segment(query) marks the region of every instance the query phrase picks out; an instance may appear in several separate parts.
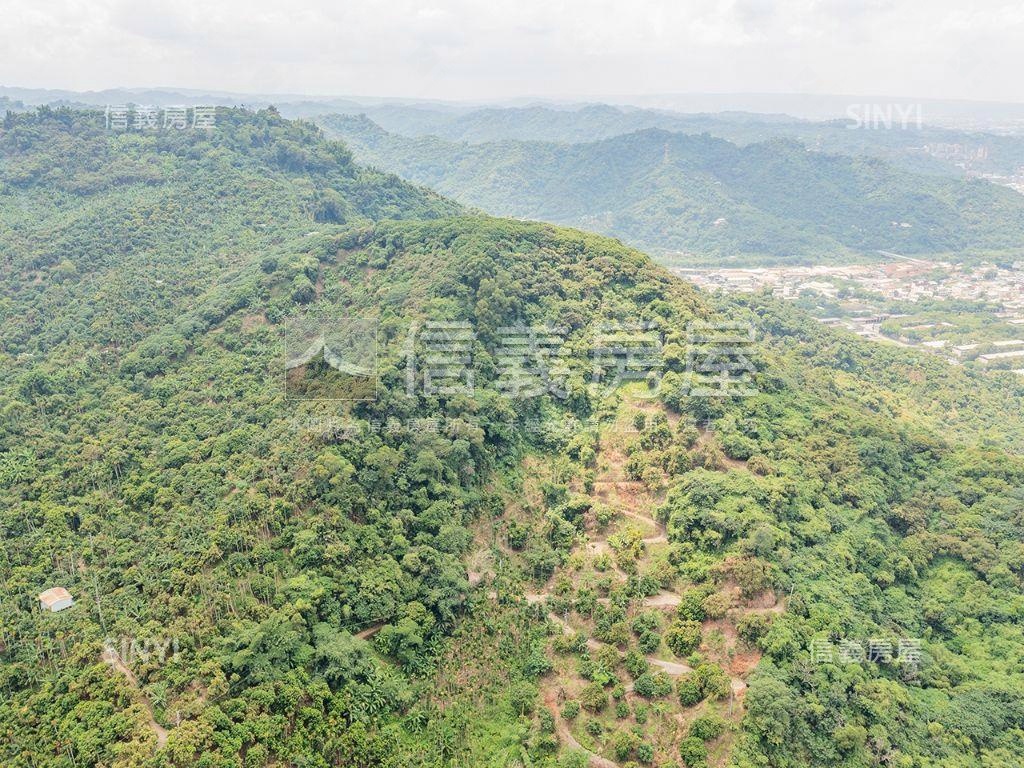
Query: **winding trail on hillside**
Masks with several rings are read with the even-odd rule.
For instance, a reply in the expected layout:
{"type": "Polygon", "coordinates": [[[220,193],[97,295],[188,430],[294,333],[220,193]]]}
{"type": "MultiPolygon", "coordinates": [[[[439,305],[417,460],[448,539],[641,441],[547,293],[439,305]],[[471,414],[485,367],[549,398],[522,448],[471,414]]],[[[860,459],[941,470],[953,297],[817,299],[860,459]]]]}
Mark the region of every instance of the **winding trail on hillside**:
{"type": "MultiPolygon", "coordinates": [[[[548,618],[562,628],[563,635],[570,636],[575,635],[576,631],[562,618],[553,612],[549,612],[548,618]]],[[[587,648],[595,650],[601,647],[601,643],[594,639],[588,637],[586,641],[587,648]]]]}
{"type": "MultiPolygon", "coordinates": [[[[627,452],[616,441],[599,447],[597,475],[589,495],[594,504],[603,504],[613,513],[611,530],[602,525],[595,529],[590,527],[596,521],[588,521],[587,534],[573,548],[575,553],[586,557],[595,569],[618,578],[620,588],[630,579],[619,564],[619,553],[608,540],[619,544],[613,535],[623,534],[627,542],[643,544],[636,565],[647,562],[653,554],[646,548],[670,544],[667,525],[654,518],[653,512],[665,497],[660,483],[650,484],[626,477],[627,452]],[[605,564],[597,563],[597,558],[605,559],[605,564]]],[[[567,690],[553,680],[542,685],[544,704],[553,717],[556,734],[563,747],[576,751],[586,757],[589,768],[619,768],[619,764],[584,747],[572,734],[569,721],[562,719],[560,707],[567,690]]],[[[620,650],[589,637],[588,625],[576,627],[577,620],[567,612],[562,616],[549,608],[556,579],[553,574],[547,584],[523,595],[527,604],[534,607],[543,605],[546,616],[568,638],[580,632],[587,636],[586,647],[592,652],[602,648],[620,650]]],[[[733,656],[731,650],[728,660],[720,658],[719,662],[729,681],[729,699],[741,707],[748,686],[745,679],[761,656],[752,652],[733,656]]],[[[670,586],[637,601],[643,608],[654,609],[672,619],[683,597],[670,586]]],[[[683,660],[671,660],[652,655],[644,655],[650,672],[667,676],[673,680],[693,674],[694,668],[683,660]]],[[[757,601],[748,609],[729,609],[729,621],[747,613],[782,613],[786,607],[766,593],[764,600],[757,601]]],[[[702,711],[697,705],[676,714],[676,718],[684,734],[688,723],[702,711]]],[[[636,696],[635,682],[627,677],[621,684],[632,700],[636,696]]],[[[576,690],[573,674],[562,671],[570,692],[576,690]]],[[[607,596],[595,598],[598,603],[607,605],[612,601],[607,596]]],[[[672,741],[671,749],[678,748],[678,732],[672,741]]],[[[711,434],[704,434],[703,440],[711,439],[711,434]]],[[[741,463],[726,461],[729,466],[741,463]]]]}
{"type": "Polygon", "coordinates": [[[122,674],[139,696],[148,714],[149,724],[156,736],[158,749],[163,748],[168,740],[169,732],[156,721],[153,707],[147,696],[143,693],[137,677],[123,661],[117,651],[107,648],[101,654],[101,660],[105,662],[122,674]]]}
{"type": "Polygon", "coordinates": [[[567,724],[561,717],[557,704],[556,695],[553,690],[548,690],[545,695],[545,705],[553,717],[559,739],[569,747],[582,753],[587,756],[590,768],[619,768],[618,764],[591,751],[578,742],[572,734],[567,724]]]}

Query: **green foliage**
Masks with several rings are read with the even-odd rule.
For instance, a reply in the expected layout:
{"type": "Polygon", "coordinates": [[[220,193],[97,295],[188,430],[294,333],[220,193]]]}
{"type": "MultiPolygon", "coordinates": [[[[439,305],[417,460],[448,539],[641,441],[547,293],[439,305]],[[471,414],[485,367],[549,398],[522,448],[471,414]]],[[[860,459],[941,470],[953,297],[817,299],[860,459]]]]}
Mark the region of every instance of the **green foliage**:
{"type": "Polygon", "coordinates": [[[628,673],[635,679],[647,672],[650,666],[646,658],[640,653],[634,650],[627,651],[624,661],[624,665],[628,673]]]}
{"type": "Polygon", "coordinates": [[[593,713],[599,712],[607,706],[608,702],[608,696],[604,689],[604,686],[597,682],[593,682],[584,687],[580,694],[580,703],[583,708],[593,713]]]}
{"type": "MultiPolygon", "coordinates": [[[[684,414],[668,447],[661,418],[646,416],[634,467],[645,480],[669,473],[658,517],[668,531],[660,568],[609,591],[618,576],[607,561],[603,585],[559,581],[551,605],[593,616],[595,637],[622,649],[637,691],[660,697],[664,681],[642,659],[659,648],[660,619],[634,607],[657,587],[692,581],[664,638],[671,651],[685,657],[702,642],[699,622],[726,609],[710,596],[740,591],[737,632],[765,654],[747,690],[732,761],[741,766],[1012,765],[1023,761],[1022,640],[1024,386],[903,350],[861,343],[765,296],[704,298],[619,243],[550,226],[467,215],[455,204],[353,163],[345,148],[275,114],[222,110],[216,131],[124,136],[104,132],[100,114],[44,110],[8,118],[0,132],[0,536],[0,734],[0,763],[18,768],[322,765],[437,766],[556,762],[551,720],[537,707],[538,681],[552,667],[544,643],[570,654],[587,650],[584,635],[551,640],[543,607],[522,605],[517,592],[528,579],[547,580],[567,559],[590,516],[611,526],[611,513],[574,495],[595,469],[596,435],[564,427],[601,409],[585,382],[594,321],[663,318],[668,346],[681,347],[690,319],[724,318],[753,322],[759,329],[758,395],[746,398],[685,398],[664,381],[664,401],[684,414]],[[278,385],[285,323],[309,310],[373,318],[379,323],[378,399],[334,405],[286,400],[278,385]],[[569,397],[511,403],[494,392],[495,362],[488,349],[501,327],[519,321],[564,325],[577,358],[569,397]],[[464,320],[478,327],[477,389],[467,394],[407,394],[405,342],[410,326],[430,320],[464,320]],[[811,657],[812,639],[920,639],[920,662],[822,662],[811,657]],[[99,657],[106,637],[177,639],[181,650],[169,661],[128,659],[139,688],[99,657]],[[58,582],[72,590],[77,605],[59,614],[39,613],[35,595],[58,582]],[[556,471],[537,497],[522,493],[521,462],[526,457],[556,471]],[[465,562],[491,556],[482,587],[473,586],[465,562]],[[158,753],[146,703],[169,741],[158,753]],[[332,419],[352,425],[353,436],[321,426],[332,419]]],[[[578,705],[602,712],[618,679],[619,649],[609,647],[579,661],[591,680],[578,705]]],[[[729,695],[730,678],[706,662],[677,682],[683,706],[729,695]]],[[[724,149],[747,177],[775,151],[724,149]]],[[[648,549],[628,528],[615,541],[626,565],[648,549]]],[[[822,172],[822,161],[781,149],[798,174],[822,172]]],[[[680,754],[687,763],[705,760],[693,736],[680,754]]],[[[921,238],[950,239],[945,225],[920,228],[921,238]]],[[[663,724],[660,701],[650,704],[649,732],[663,724]]],[[[771,164],[751,193],[763,201],[771,164]]],[[[630,738],[630,756],[643,761],[643,740],[630,738]]],[[[636,722],[645,725],[649,711],[635,702],[636,722]]],[[[846,209],[828,219],[847,230],[846,209]]],[[[965,202],[962,219],[982,215],[965,202]]]]}
{"type": "Polygon", "coordinates": [[[701,625],[698,621],[677,619],[672,622],[664,633],[663,638],[666,645],[677,657],[686,657],[695,651],[700,644],[702,638],[701,625]]]}
{"type": "Polygon", "coordinates": [[[532,713],[535,705],[538,694],[537,687],[527,682],[521,682],[512,686],[508,693],[508,698],[509,704],[515,713],[522,716],[532,713]]]}
{"type": "Polygon", "coordinates": [[[610,740],[612,751],[618,761],[624,761],[630,758],[634,751],[640,744],[638,737],[630,731],[617,731],[610,740]]]}
{"type": "Polygon", "coordinates": [[[684,590],[681,594],[681,599],[677,609],[677,616],[682,620],[701,622],[706,618],[706,611],[704,607],[704,602],[714,591],[713,585],[708,584],[684,590]]]}
{"type": "Polygon", "coordinates": [[[692,736],[684,739],[680,745],[679,751],[683,764],[687,768],[704,768],[707,764],[707,750],[702,740],[692,736]]]}
{"type": "Polygon", "coordinates": [[[726,723],[720,716],[713,715],[706,715],[696,718],[690,725],[688,735],[699,739],[704,742],[712,740],[716,738],[723,733],[726,727],[726,723]]]}
{"type": "MultiPolygon", "coordinates": [[[[673,254],[673,262],[719,264],[722,258],[777,262],[830,258],[836,261],[854,252],[943,253],[976,249],[1014,252],[1024,228],[1024,203],[1011,190],[961,179],[908,172],[882,159],[811,152],[790,138],[749,139],[738,145],[717,137],[647,129],[576,144],[511,141],[477,144],[448,142],[434,136],[413,138],[387,133],[365,119],[333,115],[320,121],[329,131],[351,143],[360,158],[497,215],[537,217],[565,225],[590,227],[656,253],[673,254]],[[909,224],[894,228],[893,221],[909,224]]],[[[840,128],[834,135],[858,133],[840,128]]]]}
{"type": "Polygon", "coordinates": [[[676,691],[680,702],[683,706],[692,706],[707,698],[718,699],[728,696],[730,691],[730,679],[723,669],[714,663],[702,663],[696,666],[693,672],[685,674],[678,679],[676,691]]]}
{"type": "Polygon", "coordinates": [[[638,695],[648,699],[662,697],[668,695],[672,690],[672,685],[671,680],[664,672],[649,673],[651,672],[645,672],[635,679],[634,690],[638,695]]]}

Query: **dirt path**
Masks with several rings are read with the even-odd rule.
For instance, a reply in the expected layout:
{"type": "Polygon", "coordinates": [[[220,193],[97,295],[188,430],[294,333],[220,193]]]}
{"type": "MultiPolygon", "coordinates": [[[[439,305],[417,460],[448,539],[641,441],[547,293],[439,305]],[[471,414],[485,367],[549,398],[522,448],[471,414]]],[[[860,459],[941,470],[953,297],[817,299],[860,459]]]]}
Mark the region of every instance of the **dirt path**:
{"type": "MultiPolygon", "coordinates": [[[[620,436],[612,435],[609,441],[601,440],[596,478],[590,496],[592,502],[600,502],[616,514],[610,531],[592,528],[594,521],[587,519],[587,538],[574,547],[574,554],[585,556],[579,563],[594,565],[593,558],[610,556],[609,567],[600,569],[606,579],[608,575],[624,584],[630,578],[620,569],[616,553],[608,542],[609,534],[627,532],[632,541],[641,540],[646,547],[668,544],[667,527],[655,519],[653,512],[665,498],[664,492],[628,477],[625,472],[628,456],[620,436]]],[[[575,691],[577,680],[570,668],[559,670],[559,682],[551,681],[542,686],[544,703],[554,719],[556,733],[562,747],[577,751],[586,756],[589,768],[620,768],[616,763],[582,746],[572,734],[569,721],[562,720],[559,709],[565,693],[562,682],[575,691]]],[[[742,715],[743,699],[747,689],[746,677],[760,659],[750,654],[749,663],[734,664],[718,659],[729,678],[730,699],[738,705],[736,716],[730,702],[730,719],[735,720],[742,715]]],[[[673,584],[638,602],[645,608],[656,608],[669,615],[683,601],[673,584]]],[[[646,655],[651,672],[660,672],[674,679],[694,672],[693,667],[679,660],[671,661],[646,655]]],[[[676,714],[681,730],[669,736],[660,733],[658,750],[670,752],[678,747],[678,741],[688,722],[702,711],[699,706],[676,714]]],[[[576,634],[577,619],[556,614],[546,607],[547,617],[566,637],[576,634]]],[[[546,586],[533,586],[537,591],[524,594],[525,601],[532,606],[544,604],[551,596],[555,579],[553,575],[546,586]]],[[[785,609],[768,593],[755,602],[751,612],[778,613],[785,609]]],[[[643,547],[636,566],[650,562],[653,552],[643,547]]],[[[586,645],[592,651],[605,645],[589,637],[586,645]]],[[[627,679],[622,686],[631,696],[635,695],[634,683],[627,679]]],[[[609,604],[610,598],[595,598],[599,604],[609,604]]],[[[588,623],[578,628],[589,635],[588,623]]],[[[726,460],[726,466],[733,467],[733,460],[726,460]]]]}
{"type": "Polygon", "coordinates": [[[607,555],[610,560],[610,569],[624,581],[628,579],[627,575],[620,567],[616,558],[616,554],[606,540],[601,539],[588,541],[585,545],[585,551],[589,557],[595,557],[603,555],[607,555]]]}
{"type": "MultiPolygon", "coordinates": [[[[722,454],[722,461],[724,466],[734,469],[747,469],[748,465],[746,461],[732,458],[722,454]]],[[[699,437],[694,447],[702,446],[716,437],[713,432],[703,427],[698,427],[699,437]]]]}
{"type": "Polygon", "coordinates": [[[361,639],[366,640],[372,637],[379,632],[383,625],[382,623],[377,623],[355,634],[354,636],[361,639]]]}
{"type": "Polygon", "coordinates": [[[560,741],[571,748],[580,752],[587,756],[590,768],[619,768],[618,764],[587,749],[576,740],[565,721],[561,717],[557,705],[557,698],[554,690],[548,690],[545,694],[545,704],[553,718],[560,741]]]}
{"type": "MultiPolygon", "coordinates": [[[[672,676],[679,676],[693,672],[693,668],[685,664],[659,659],[648,655],[647,660],[650,665],[657,667],[662,671],[672,676]]],[[[741,677],[730,677],[730,687],[734,697],[741,696],[747,687],[747,684],[741,677]]]]}
{"type": "Polygon", "coordinates": [[[681,602],[681,597],[677,594],[666,591],[661,591],[655,595],[645,598],[643,602],[645,607],[659,608],[664,607],[673,607],[678,606],[681,602]]]}
{"type": "Polygon", "coordinates": [[[742,614],[760,614],[764,615],[773,614],[777,615],[785,612],[785,603],[781,600],[774,605],[766,607],[746,607],[741,610],[742,614]]]}
{"type": "MultiPolygon", "coordinates": [[[[568,636],[575,635],[576,632],[564,619],[553,612],[548,614],[548,618],[555,623],[560,626],[564,634],[568,636]]],[[[586,644],[589,649],[595,650],[601,647],[601,643],[592,638],[587,638],[586,644]]]]}
{"type": "Polygon", "coordinates": [[[630,509],[620,508],[616,510],[624,516],[644,523],[650,526],[659,532],[664,530],[662,526],[653,518],[648,515],[630,509]]]}
{"type": "Polygon", "coordinates": [[[647,657],[647,661],[652,665],[658,667],[663,671],[670,675],[680,675],[689,673],[693,671],[691,667],[685,664],[663,660],[652,657],[647,657]]]}
{"type": "Polygon", "coordinates": [[[169,732],[156,721],[152,704],[142,691],[137,678],[124,662],[116,651],[108,648],[101,653],[101,660],[105,662],[121,673],[133,688],[137,691],[142,702],[148,713],[149,724],[156,736],[158,749],[163,748],[167,741],[169,732]]]}

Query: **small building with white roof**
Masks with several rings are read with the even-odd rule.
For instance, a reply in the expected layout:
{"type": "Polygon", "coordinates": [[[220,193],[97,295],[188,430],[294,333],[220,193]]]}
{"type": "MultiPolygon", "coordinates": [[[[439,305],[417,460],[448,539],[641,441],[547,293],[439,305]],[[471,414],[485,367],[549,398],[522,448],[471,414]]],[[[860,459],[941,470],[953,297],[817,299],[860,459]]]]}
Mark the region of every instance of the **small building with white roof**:
{"type": "Polygon", "coordinates": [[[57,586],[46,590],[39,595],[40,608],[45,611],[54,612],[58,612],[70,607],[74,604],[73,598],[65,588],[57,586]]]}

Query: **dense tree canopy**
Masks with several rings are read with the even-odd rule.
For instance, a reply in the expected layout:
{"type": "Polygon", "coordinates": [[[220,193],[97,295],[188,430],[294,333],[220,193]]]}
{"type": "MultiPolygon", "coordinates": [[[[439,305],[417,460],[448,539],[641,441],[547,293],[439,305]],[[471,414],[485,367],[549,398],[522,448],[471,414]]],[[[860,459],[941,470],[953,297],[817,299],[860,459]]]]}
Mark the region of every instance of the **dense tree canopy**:
{"type": "Polygon", "coordinates": [[[454,203],[353,163],[346,148],[272,112],[220,111],[215,131],[144,135],[106,134],[97,114],[45,110],[7,119],[0,134],[0,585],[0,761],[6,766],[315,766],[578,765],[560,725],[621,761],[663,759],[654,724],[670,706],[693,714],[670,759],[695,766],[729,745],[735,766],[1007,766],[1024,760],[1024,597],[1024,391],[902,350],[874,348],[761,296],[715,303],[615,241],[555,227],[466,214],[454,203]],[[315,311],[328,318],[371,318],[377,331],[374,399],[296,401],[285,394],[285,339],[290,323],[315,311]],[[593,582],[572,582],[573,552],[589,530],[618,524],[593,496],[595,463],[619,410],[648,385],[659,401],[627,418],[635,433],[622,462],[630,481],[655,488],[664,542],[617,526],[593,582]],[[751,321],[759,330],[755,395],[731,398],[683,396],[680,350],[692,320],[751,321]],[[565,329],[565,369],[542,397],[506,397],[497,349],[505,329],[522,324],[565,329]],[[601,323],[656,323],[662,337],[662,382],[592,387],[601,323]],[[425,387],[416,330],[437,322],[469,324],[474,387],[452,392],[425,387]],[[723,720],[736,682],[708,650],[736,614],[737,648],[755,661],[736,726],[723,720]],[[587,685],[579,702],[543,698],[562,656],[587,685]],[[71,590],[77,605],[58,614],[39,612],[35,595],[56,583],[71,590]],[[547,615],[586,615],[595,637],[564,633],[547,615]],[[667,585],[685,584],[678,605],[643,607],[667,585]],[[646,660],[663,646],[675,654],[674,680],[646,660]],[[855,655],[849,643],[888,642],[893,657],[855,655]],[[550,581],[549,612],[524,595],[550,581]],[[132,674],[119,673],[109,660],[112,644],[132,674]]]}

